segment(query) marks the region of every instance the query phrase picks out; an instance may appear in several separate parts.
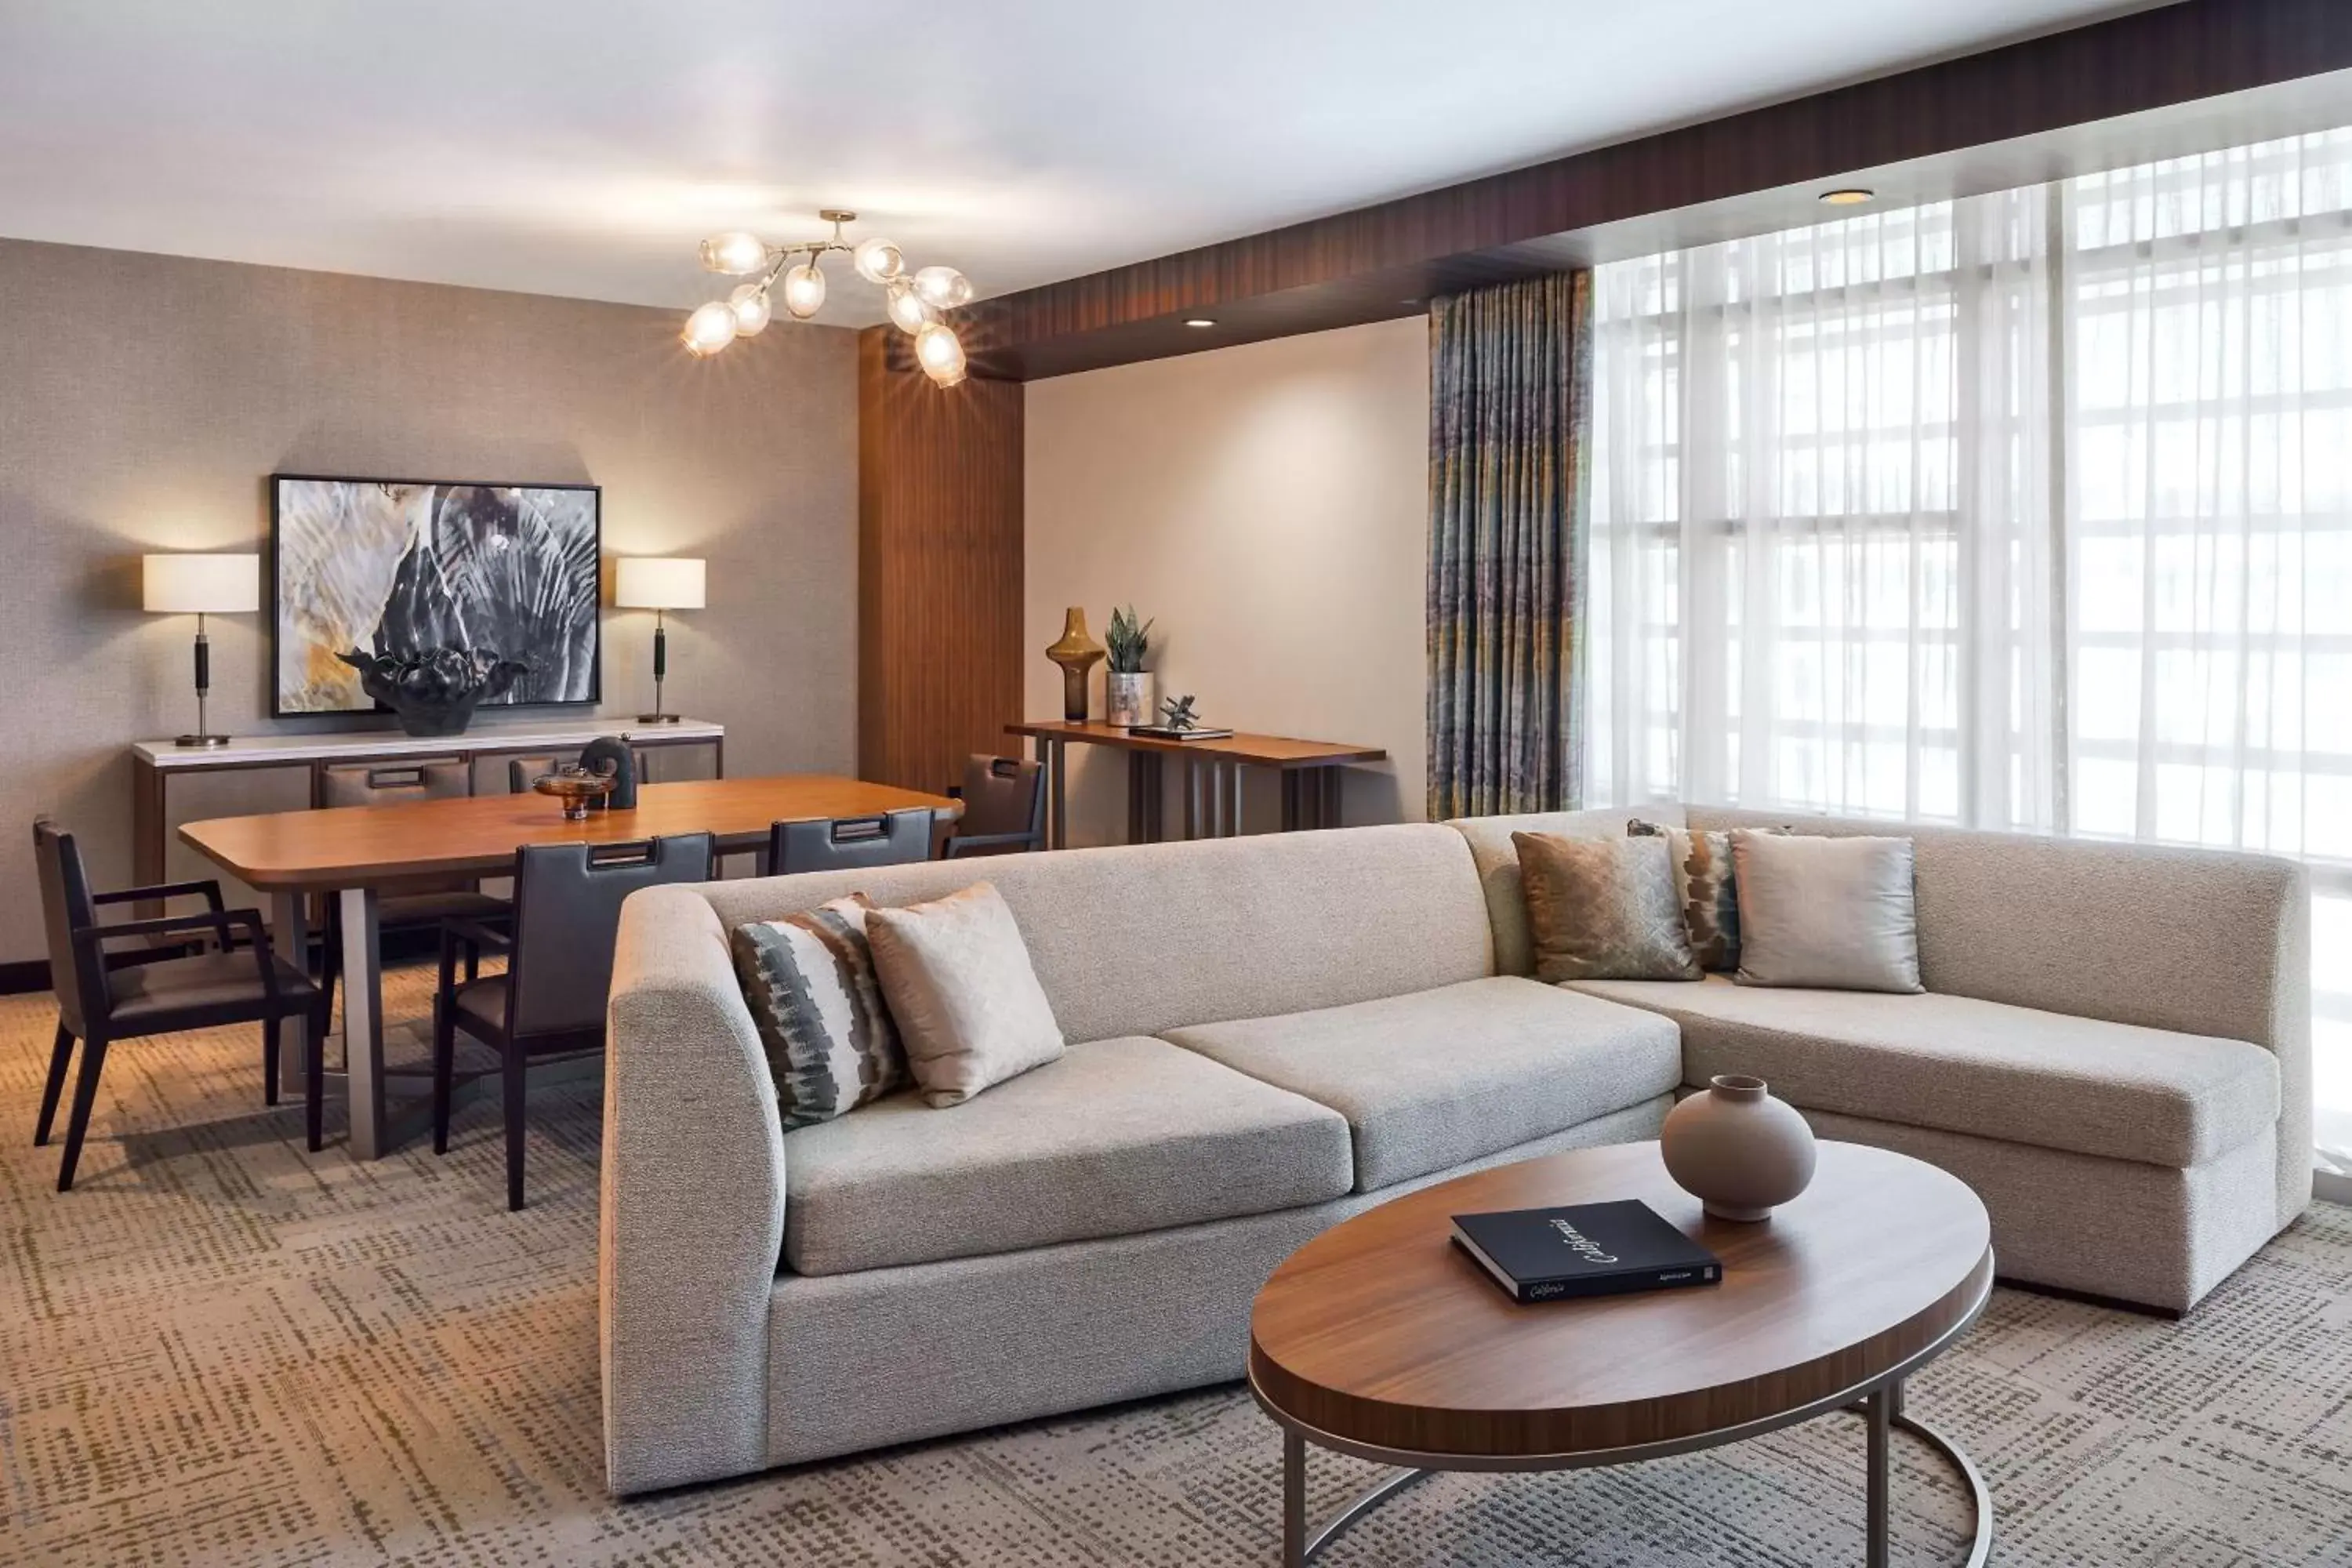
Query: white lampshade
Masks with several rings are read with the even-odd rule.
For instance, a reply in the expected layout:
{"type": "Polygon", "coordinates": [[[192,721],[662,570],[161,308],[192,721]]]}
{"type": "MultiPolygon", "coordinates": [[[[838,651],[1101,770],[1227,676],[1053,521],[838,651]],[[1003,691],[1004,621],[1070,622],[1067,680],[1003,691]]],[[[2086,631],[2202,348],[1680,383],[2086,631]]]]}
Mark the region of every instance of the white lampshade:
{"type": "Polygon", "coordinates": [[[706,574],[704,560],[687,558],[621,558],[616,564],[614,604],[619,608],[702,609],[706,603],[706,574]]]}
{"type": "Polygon", "coordinates": [[[257,554],[168,553],[145,555],[142,559],[142,605],[145,611],[160,613],[254,613],[260,608],[260,557],[257,554]]]}

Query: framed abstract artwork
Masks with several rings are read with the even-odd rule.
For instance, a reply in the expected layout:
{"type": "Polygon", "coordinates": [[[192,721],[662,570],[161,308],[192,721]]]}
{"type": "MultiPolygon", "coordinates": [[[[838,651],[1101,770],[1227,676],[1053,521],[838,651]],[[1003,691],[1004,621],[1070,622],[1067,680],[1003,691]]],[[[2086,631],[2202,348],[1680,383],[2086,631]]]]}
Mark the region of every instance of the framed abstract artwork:
{"type": "Polygon", "coordinates": [[[272,476],[273,715],[378,710],[350,656],[408,659],[452,648],[492,665],[520,666],[486,704],[502,706],[594,702],[600,699],[601,489],[593,485],[519,485],[280,474],[272,476]]]}

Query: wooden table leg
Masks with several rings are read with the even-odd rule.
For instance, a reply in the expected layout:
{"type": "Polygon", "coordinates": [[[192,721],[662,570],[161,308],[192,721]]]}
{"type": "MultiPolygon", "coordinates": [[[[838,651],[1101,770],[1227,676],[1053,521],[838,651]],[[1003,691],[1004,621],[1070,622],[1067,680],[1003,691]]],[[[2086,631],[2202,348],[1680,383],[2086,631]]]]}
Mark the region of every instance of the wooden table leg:
{"type": "Polygon", "coordinates": [[[1162,794],[1162,762],[1157,753],[1140,751],[1126,752],[1129,790],[1129,843],[1157,843],[1164,837],[1162,794]]]}
{"type": "MultiPolygon", "coordinates": [[[[307,896],[299,893],[278,892],[270,895],[270,937],[274,953],[292,968],[309,970],[307,896]]],[[[278,1076],[281,1093],[298,1097],[305,1089],[303,1021],[298,1016],[283,1019],[279,1024],[278,1076]]]]}
{"type": "Polygon", "coordinates": [[[1229,802],[1224,828],[1228,837],[1239,837],[1243,831],[1243,812],[1244,766],[1239,761],[1229,763],[1227,769],[1229,802]]]}
{"type": "Polygon", "coordinates": [[[1056,738],[1052,743],[1052,753],[1049,768],[1051,797],[1051,847],[1057,849],[1067,847],[1066,820],[1066,744],[1056,738]]]}
{"type": "Polygon", "coordinates": [[[1342,826],[1341,816],[1343,770],[1337,766],[1326,766],[1317,770],[1319,797],[1317,827],[1335,829],[1342,826]]]}
{"type": "Polygon", "coordinates": [[[379,910],[378,893],[371,887],[340,890],[345,1040],[350,1151],[354,1159],[374,1160],[386,1152],[379,910]]]}
{"type": "Polygon", "coordinates": [[[1201,837],[1202,826],[1200,772],[1197,759],[1188,756],[1181,760],[1183,797],[1183,839],[1190,841],[1201,837]]]}

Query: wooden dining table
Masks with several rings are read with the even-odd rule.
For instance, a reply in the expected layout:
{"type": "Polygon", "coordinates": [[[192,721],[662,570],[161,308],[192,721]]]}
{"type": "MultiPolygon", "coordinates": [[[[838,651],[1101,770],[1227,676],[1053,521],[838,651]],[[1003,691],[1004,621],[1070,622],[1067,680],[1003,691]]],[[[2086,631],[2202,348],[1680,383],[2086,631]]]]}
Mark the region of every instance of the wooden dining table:
{"type": "MultiPolygon", "coordinates": [[[[764,850],[773,823],[855,817],[924,808],[947,820],[961,815],[961,804],[950,798],[831,774],[787,775],[643,784],[634,809],[593,811],[582,820],[566,820],[557,800],[537,794],[478,795],[373,806],[314,809],[189,822],[178,829],[184,843],[269,898],[271,945],[292,964],[308,965],[311,897],[338,900],[343,947],[345,1073],[350,1152],[357,1159],[377,1159],[402,1141],[386,1098],[379,915],[380,897],[464,875],[493,877],[512,873],[517,849],[528,845],[620,843],[674,834],[708,831],[720,854],[764,850]]],[[[299,1021],[289,1023],[280,1060],[299,1064],[299,1021]]]]}

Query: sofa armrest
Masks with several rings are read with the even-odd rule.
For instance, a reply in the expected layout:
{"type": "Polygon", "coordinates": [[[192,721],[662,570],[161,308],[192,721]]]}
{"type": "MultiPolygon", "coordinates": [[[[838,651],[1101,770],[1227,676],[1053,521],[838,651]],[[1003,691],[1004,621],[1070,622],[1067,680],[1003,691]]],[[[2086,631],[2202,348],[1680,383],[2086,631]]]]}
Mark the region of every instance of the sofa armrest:
{"type": "Polygon", "coordinates": [[[759,1469],[766,1463],[769,1316],[784,1223],[784,1158],[775,1091],[762,1047],[738,988],[724,930],[707,900],[692,887],[656,887],[632,894],[623,906],[608,1011],[599,1251],[599,1319],[608,1484],[619,1495],[759,1469]]]}

